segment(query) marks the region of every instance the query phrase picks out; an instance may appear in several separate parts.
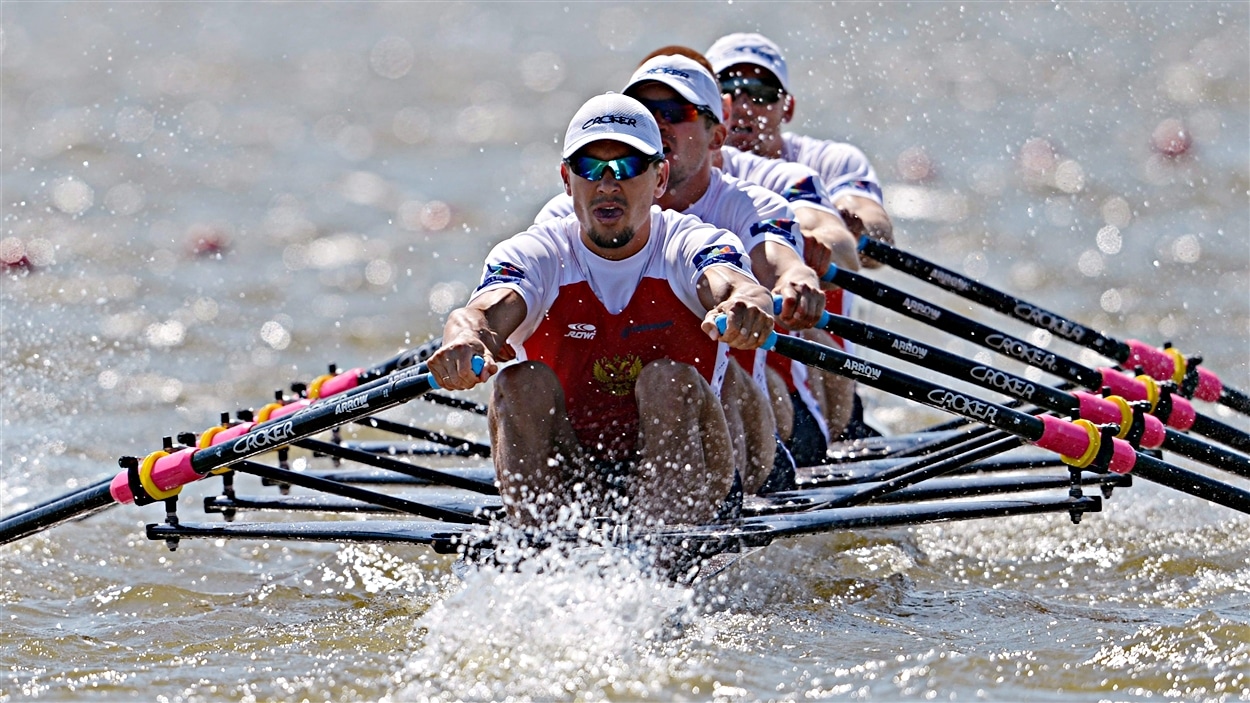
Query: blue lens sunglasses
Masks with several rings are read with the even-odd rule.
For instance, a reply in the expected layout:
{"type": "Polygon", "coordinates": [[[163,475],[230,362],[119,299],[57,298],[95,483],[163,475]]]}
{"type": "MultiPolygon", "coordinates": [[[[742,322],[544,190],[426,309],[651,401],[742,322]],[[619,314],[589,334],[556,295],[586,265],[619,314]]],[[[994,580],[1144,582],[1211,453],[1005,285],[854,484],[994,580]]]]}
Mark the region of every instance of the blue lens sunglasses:
{"type": "Polygon", "coordinates": [[[602,179],[606,171],[611,169],[614,177],[617,181],[629,180],[645,172],[651,165],[663,159],[663,155],[651,156],[645,156],[636,154],[609,160],[603,160],[588,156],[574,156],[565,160],[570,170],[578,176],[590,181],[598,181],[602,179]]]}

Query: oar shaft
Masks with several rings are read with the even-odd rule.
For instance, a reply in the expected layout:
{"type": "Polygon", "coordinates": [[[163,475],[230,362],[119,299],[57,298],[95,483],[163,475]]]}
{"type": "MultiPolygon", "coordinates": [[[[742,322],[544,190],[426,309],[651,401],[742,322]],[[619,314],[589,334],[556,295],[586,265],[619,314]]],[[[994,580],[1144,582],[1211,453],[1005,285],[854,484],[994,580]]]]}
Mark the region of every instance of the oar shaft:
{"type": "Polygon", "coordinates": [[[1102,384],[1102,374],[1095,370],[980,323],[855,273],[832,266],[824,279],[853,292],[863,298],[982,346],[1088,388],[1099,388],[1102,384]]]}
{"type": "MultiPolygon", "coordinates": [[[[823,279],[853,292],[863,298],[1017,360],[1095,391],[1107,385],[1113,393],[1130,401],[1150,400],[1153,407],[1159,393],[1156,383],[1152,379],[1131,378],[1109,368],[1095,370],[928,302],[917,299],[891,287],[860,275],[832,266],[823,279]],[[1154,390],[1147,389],[1146,381],[1153,386],[1154,390]]],[[[1250,434],[1197,413],[1187,399],[1173,395],[1170,400],[1172,409],[1159,418],[1169,425],[1184,430],[1188,429],[1244,452],[1250,452],[1250,434]]]]}
{"type": "MultiPolygon", "coordinates": [[[[796,361],[853,379],[860,383],[942,410],[967,417],[1014,434],[1038,446],[1055,451],[1070,460],[1082,450],[1077,436],[1071,432],[1072,424],[1049,416],[1038,418],[994,404],[968,397],[947,388],[864,361],[838,350],[792,336],[777,336],[769,341],[776,351],[796,361]]],[[[1121,474],[1131,470],[1143,478],[1245,513],[1250,513],[1250,493],[1235,487],[1137,452],[1122,440],[1114,439],[1110,462],[1111,470],[1121,474]]],[[[1086,450],[1095,450],[1091,442],[1086,450]]]]}
{"type": "MultiPolygon", "coordinates": [[[[113,479],[110,492],[118,502],[127,503],[138,499],[159,499],[187,484],[202,478],[214,470],[309,437],[324,431],[404,403],[435,387],[432,375],[413,368],[396,372],[344,394],[313,404],[293,403],[283,408],[292,412],[262,423],[242,423],[212,435],[211,446],[202,449],[188,448],[144,462],[142,468],[125,470],[113,479]]],[[[475,368],[480,369],[483,361],[476,357],[475,368]]]]}
{"type": "MultiPolygon", "coordinates": [[[[828,371],[895,395],[988,425],[1020,437],[1031,443],[1079,461],[1099,451],[1097,432],[1092,437],[1086,428],[1051,416],[1037,417],[993,403],[969,396],[940,385],[865,361],[838,350],[792,336],[771,335],[766,347],[801,363],[828,371]]],[[[1137,453],[1128,443],[1118,439],[1111,439],[1108,457],[1110,471],[1127,474],[1132,468],[1137,453]]]]}
{"type": "Polygon", "coordinates": [[[1180,383],[1188,376],[1192,385],[1185,394],[1210,402],[1217,402],[1245,414],[1250,414],[1250,394],[1226,386],[1215,373],[1204,367],[1193,368],[1185,357],[1172,349],[1161,349],[1137,340],[1119,340],[1088,328],[1074,321],[1011,295],[985,285],[905,251],[866,236],[859,239],[859,250],[867,256],[934,285],[1097,352],[1130,369],[1141,367],[1147,374],[1160,381],[1174,380],[1180,383]]]}
{"type": "MultiPolygon", "coordinates": [[[[1113,423],[1123,425],[1125,420],[1119,406],[1105,399],[1086,393],[1067,393],[988,366],[874,326],[844,317],[826,313],[819,324],[821,328],[870,349],[918,364],[973,385],[1031,402],[1040,407],[1072,417],[1082,417],[1099,424],[1113,423]]],[[[1208,444],[1166,428],[1153,415],[1142,418],[1144,424],[1141,445],[1147,448],[1163,447],[1182,455],[1243,476],[1250,476],[1250,458],[1208,444]]],[[[1223,432],[1211,426],[1209,418],[1202,418],[1207,422],[1201,428],[1213,434],[1226,435],[1235,442],[1238,438],[1235,428],[1228,428],[1223,432]]]]}
{"type": "Polygon", "coordinates": [[[5,544],[73,519],[80,518],[108,507],[115,502],[110,494],[110,478],[76,492],[45,503],[9,517],[0,520],[0,544],[5,544]]]}
{"type": "Polygon", "coordinates": [[[1057,336],[1095,351],[1118,362],[1126,361],[1131,353],[1126,344],[1057,314],[990,287],[910,253],[874,239],[862,237],[859,243],[860,250],[873,259],[925,281],[1031,325],[1048,331],[1057,336]]]}

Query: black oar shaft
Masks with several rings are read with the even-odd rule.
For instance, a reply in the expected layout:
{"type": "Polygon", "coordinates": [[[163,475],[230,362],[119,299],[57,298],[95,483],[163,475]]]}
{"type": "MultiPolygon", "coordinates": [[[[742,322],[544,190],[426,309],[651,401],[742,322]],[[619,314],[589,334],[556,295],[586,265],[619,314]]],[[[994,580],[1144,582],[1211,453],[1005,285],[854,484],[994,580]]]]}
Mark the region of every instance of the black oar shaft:
{"type": "MultiPolygon", "coordinates": [[[[1071,394],[971,360],[868,324],[841,316],[825,314],[820,326],[825,330],[863,346],[925,367],[962,381],[1023,400],[1027,400],[1040,407],[1071,417],[1079,417],[1083,411],[1079,400],[1071,394]]],[[[1199,441],[1167,428],[1162,439],[1163,447],[1179,454],[1243,476],[1250,476],[1250,458],[1199,441]]],[[[1212,428],[1210,418],[1198,417],[1206,423],[1200,427],[1207,432],[1218,433],[1220,428],[1212,428]]],[[[1229,428],[1223,433],[1235,437],[1235,428],[1229,428]]],[[[1145,445],[1152,448],[1160,445],[1156,443],[1145,445]]],[[[1195,421],[1195,431],[1200,425],[1195,421]]]]}
{"type": "Polygon", "coordinates": [[[80,518],[108,507],[114,502],[109,490],[111,478],[78,491],[44,503],[9,517],[0,520],[0,544],[5,544],[73,519],[80,518]]]}
{"type": "MultiPolygon", "coordinates": [[[[861,360],[841,351],[792,336],[776,336],[774,349],[779,353],[801,363],[840,375],[891,394],[963,416],[1003,430],[1038,445],[1046,426],[1041,419],[995,404],[969,397],[939,385],[861,360]]],[[[1133,453],[1132,468],[1146,467],[1138,474],[1144,478],[1245,513],[1250,513],[1250,493],[1232,486],[1139,453],[1133,453]]]]}
{"type": "Polygon", "coordinates": [[[907,252],[870,238],[860,238],[860,250],[873,259],[973,301],[1039,328],[1044,329],[1059,337],[1086,347],[1121,363],[1129,358],[1130,350],[1124,343],[1018,298],[992,288],[907,252]]]}
{"type": "Polygon", "coordinates": [[[1228,386],[1207,369],[1188,365],[1194,360],[1172,361],[1164,352],[1134,340],[1122,341],[1088,328],[1074,321],[928,261],[916,255],[865,236],[859,240],[859,251],[872,258],[927,282],[1089,349],[1130,368],[1141,364],[1149,369],[1148,373],[1160,380],[1169,380],[1175,373],[1178,365],[1195,385],[1186,392],[1187,396],[1195,393],[1201,399],[1221,404],[1245,414],[1250,414],[1250,394],[1228,386]]]}
{"type": "Polygon", "coordinates": [[[401,404],[429,390],[431,386],[429,375],[417,372],[399,372],[304,408],[295,413],[259,424],[240,437],[195,452],[191,458],[191,465],[195,472],[202,475],[241,459],[248,458],[401,404]]]}
{"type": "MultiPolygon", "coordinates": [[[[1102,387],[1105,381],[1101,372],[1068,359],[928,302],[916,298],[879,282],[840,268],[832,267],[824,279],[853,292],[865,299],[1034,367],[1096,391],[1102,387]]],[[[1250,452],[1250,434],[1196,412],[1196,418],[1191,430],[1243,452],[1250,452]]]]}
{"type": "Polygon", "coordinates": [[[829,314],[820,326],[827,331],[863,346],[930,369],[983,388],[1030,402],[1040,407],[1074,417],[1078,415],[1080,409],[1079,402],[1072,395],[968,359],[875,326],[842,316],[829,314]]]}
{"type": "Polygon", "coordinates": [[[1102,384],[1102,375],[1098,371],[948,310],[857,274],[838,268],[825,278],[838,286],[853,292],[862,298],[953,334],[1087,388],[1099,388],[1102,384]]]}

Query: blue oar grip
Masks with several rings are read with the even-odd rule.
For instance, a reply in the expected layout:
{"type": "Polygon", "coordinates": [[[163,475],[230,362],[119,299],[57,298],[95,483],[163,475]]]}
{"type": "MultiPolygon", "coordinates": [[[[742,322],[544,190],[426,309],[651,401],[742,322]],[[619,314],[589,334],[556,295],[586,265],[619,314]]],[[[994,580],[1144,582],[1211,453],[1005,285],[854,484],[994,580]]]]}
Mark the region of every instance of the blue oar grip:
{"type": "Polygon", "coordinates": [[[866,244],[871,238],[866,234],[859,236],[857,244],[857,250],[862,252],[866,244]]]}
{"type": "Polygon", "coordinates": [[[834,264],[831,263],[826,272],[821,276],[821,280],[825,282],[833,282],[838,272],[838,267],[834,264]]]}
{"type": "MultiPolygon", "coordinates": [[[[475,374],[479,376],[484,368],[485,363],[483,358],[479,356],[473,356],[471,362],[471,367],[475,374]]],[[[431,388],[437,389],[441,389],[434,375],[430,372],[429,377],[429,381],[431,388]]]]}
{"type": "MultiPolygon", "coordinates": [[[[773,296],[773,304],[774,314],[779,315],[782,310],[783,301],[781,296],[773,296]]],[[[831,317],[830,313],[827,311],[822,311],[821,316],[817,324],[817,327],[823,327],[830,321],[831,317]]]]}
{"type": "MultiPolygon", "coordinates": [[[[727,328],[727,316],[723,314],[719,314],[714,320],[719,333],[724,334],[727,328]]],[[[775,331],[770,331],[764,343],[761,347],[766,350],[771,350],[775,346],[777,335],[775,331]]]]}

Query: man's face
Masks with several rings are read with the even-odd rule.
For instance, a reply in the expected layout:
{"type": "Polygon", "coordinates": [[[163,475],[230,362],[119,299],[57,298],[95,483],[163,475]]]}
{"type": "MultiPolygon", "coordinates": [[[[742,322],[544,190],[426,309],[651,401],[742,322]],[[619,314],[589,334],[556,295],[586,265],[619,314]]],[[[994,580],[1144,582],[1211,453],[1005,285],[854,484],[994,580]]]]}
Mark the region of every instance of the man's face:
{"type": "MultiPolygon", "coordinates": [[[[574,173],[566,163],[562,163],[560,171],[568,194],[573,197],[574,209],[585,236],[598,253],[614,250],[632,253],[635,235],[649,224],[650,208],[654,200],[663,194],[667,172],[663,162],[646,167],[638,176],[620,181],[611,167],[604,169],[601,180],[590,180],[574,173]]],[[[585,156],[605,161],[633,156],[642,156],[639,152],[626,144],[613,140],[598,140],[587,145],[574,154],[574,158],[585,156]]]]}
{"type": "MultiPolygon", "coordinates": [[[[702,114],[686,121],[674,121],[667,118],[657,109],[651,109],[658,123],[667,160],[669,164],[669,190],[679,191],[688,180],[702,169],[710,168],[710,155],[713,148],[719,149],[724,137],[718,135],[718,129],[723,136],[723,128],[719,125],[709,129],[702,114]]],[[[646,82],[630,89],[627,94],[651,108],[651,103],[672,103],[694,107],[671,88],[659,82],[646,82]]]]}
{"type": "Polygon", "coordinates": [[[790,120],[793,112],[793,104],[790,96],[780,90],[779,83],[773,74],[764,68],[751,64],[736,64],[720,72],[718,78],[722,85],[722,90],[731,97],[727,143],[737,149],[775,158],[780,156],[782,144],[781,135],[782,125],[790,120]],[[724,89],[727,82],[735,80],[740,83],[740,87],[731,91],[724,89]]]}

